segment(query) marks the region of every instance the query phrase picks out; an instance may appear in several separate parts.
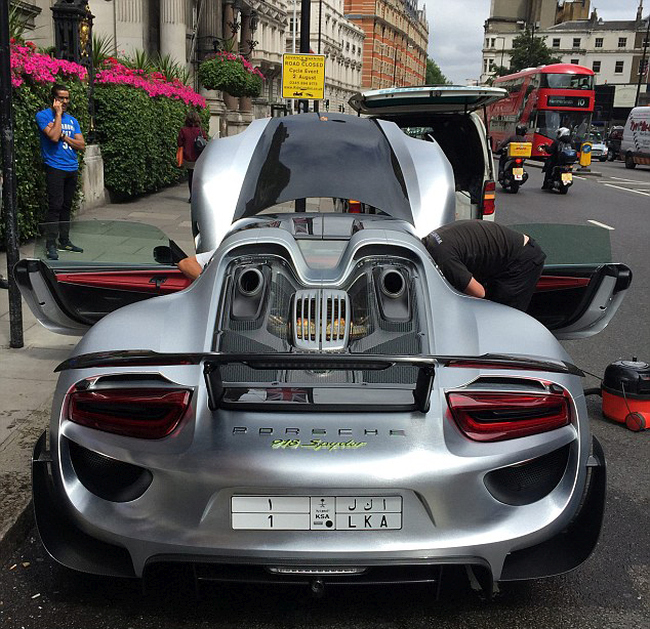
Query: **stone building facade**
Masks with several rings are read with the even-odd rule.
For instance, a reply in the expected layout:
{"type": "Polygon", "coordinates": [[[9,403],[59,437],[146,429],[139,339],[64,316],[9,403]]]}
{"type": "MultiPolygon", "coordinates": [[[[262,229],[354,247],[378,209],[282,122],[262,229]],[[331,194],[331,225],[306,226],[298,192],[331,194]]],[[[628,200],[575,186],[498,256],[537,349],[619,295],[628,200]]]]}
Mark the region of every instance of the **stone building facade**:
{"type": "MultiPolygon", "coordinates": [[[[218,92],[203,91],[212,114],[210,133],[214,136],[230,135],[238,132],[255,118],[270,115],[272,103],[279,102],[282,54],[284,50],[287,24],[287,0],[89,0],[88,5],[94,16],[93,31],[95,35],[108,41],[113,53],[122,56],[132,56],[138,51],[169,57],[175,62],[191,71],[195,70],[206,55],[219,49],[229,39],[236,50],[247,56],[265,75],[263,94],[254,103],[248,98],[233,98],[218,92]]],[[[48,47],[54,45],[54,27],[51,9],[57,0],[22,0],[21,4],[28,5],[31,20],[26,37],[41,47],[48,47]]]]}

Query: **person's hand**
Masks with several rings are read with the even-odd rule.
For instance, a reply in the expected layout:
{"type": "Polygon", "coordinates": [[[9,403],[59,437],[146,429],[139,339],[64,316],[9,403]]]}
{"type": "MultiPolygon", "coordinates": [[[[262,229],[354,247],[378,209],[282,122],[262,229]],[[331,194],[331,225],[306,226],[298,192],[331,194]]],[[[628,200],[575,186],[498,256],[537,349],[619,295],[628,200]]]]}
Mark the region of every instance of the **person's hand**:
{"type": "Polygon", "coordinates": [[[56,114],[57,114],[61,115],[63,110],[62,109],[62,103],[63,102],[56,98],[53,100],[53,104],[52,107],[56,114]]]}

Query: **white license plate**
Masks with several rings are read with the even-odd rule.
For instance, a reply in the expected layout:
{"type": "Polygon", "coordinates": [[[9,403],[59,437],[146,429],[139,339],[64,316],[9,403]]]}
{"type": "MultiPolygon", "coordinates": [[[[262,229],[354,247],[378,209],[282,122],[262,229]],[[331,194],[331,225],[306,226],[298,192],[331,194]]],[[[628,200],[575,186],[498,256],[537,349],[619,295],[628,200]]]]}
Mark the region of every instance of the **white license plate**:
{"type": "Polygon", "coordinates": [[[239,530],[319,530],[323,531],[344,530],[394,530],[402,528],[402,498],[398,496],[357,496],[347,497],[319,496],[232,496],[231,503],[232,528],[239,530]]]}
{"type": "Polygon", "coordinates": [[[513,168],[513,173],[514,177],[516,180],[520,180],[523,178],[524,170],[523,168],[513,168]]]}
{"type": "Polygon", "coordinates": [[[566,183],[572,182],[572,173],[562,173],[561,177],[563,182],[566,183]]]}

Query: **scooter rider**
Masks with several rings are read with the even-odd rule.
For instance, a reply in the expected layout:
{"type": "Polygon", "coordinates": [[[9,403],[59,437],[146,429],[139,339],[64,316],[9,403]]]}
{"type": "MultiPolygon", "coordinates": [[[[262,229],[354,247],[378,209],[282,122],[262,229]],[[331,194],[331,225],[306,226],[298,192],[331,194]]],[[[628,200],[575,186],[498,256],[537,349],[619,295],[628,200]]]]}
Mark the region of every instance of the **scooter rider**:
{"type": "Polygon", "coordinates": [[[565,127],[560,127],[556,133],[556,140],[549,145],[540,146],[549,156],[545,161],[542,171],[545,175],[543,180],[542,189],[551,188],[551,180],[554,167],[559,164],[559,155],[565,146],[570,145],[570,130],[565,127]]]}
{"type": "Polygon", "coordinates": [[[498,171],[498,178],[500,179],[503,175],[506,163],[509,158],[507,149],[509,144],[512,142],[524,142],[527,131],[527,127],[523,125],[516,125],[515,134],[510,136],[501,143],[497,148],[497,152],[500,152],[498,171]]]}

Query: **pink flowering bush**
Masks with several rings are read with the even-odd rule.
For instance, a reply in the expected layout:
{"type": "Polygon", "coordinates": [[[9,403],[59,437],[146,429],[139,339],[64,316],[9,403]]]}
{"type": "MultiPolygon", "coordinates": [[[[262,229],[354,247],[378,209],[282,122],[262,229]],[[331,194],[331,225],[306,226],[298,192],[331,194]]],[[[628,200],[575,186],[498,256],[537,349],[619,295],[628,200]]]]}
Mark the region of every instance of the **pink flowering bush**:
{"type": "Polygon", "coordinates": [[[234,96],[248,96],[255,97],[260,95],[264,78],[260,70],[252,66],[249,61],[242,56],[234,52],[222,51],[209,58],[200,65],[198,74],[201,84],[207,89],[224,91],[234,96]]]}
{"type": "Polygon", "coordinates": [[[95,84],[109,84],[126,85],[144,90],[151,97],[162,97],[179,100],[190,106],[202,108],[206,106],[205,99],[188,86],[177,79],[169,81],[162,72],[153,72],[147,73],[143,70],[129,68],[113,57],[109,57],[104,62],[101,68],[96,74],[95,84]]]}
{"type": "Polygon", "coordinates": [[[76,63],[54,58],[42,53],[37,52],[36,46],[31,42],[19,43],[12,39],[10,46],[10,62],[12,87],[17,89],[27,81],[35,83],[53,83],[57,81],[62,82],[67,78],[84,80],[88,74],[85,67],[76,63]]]}

